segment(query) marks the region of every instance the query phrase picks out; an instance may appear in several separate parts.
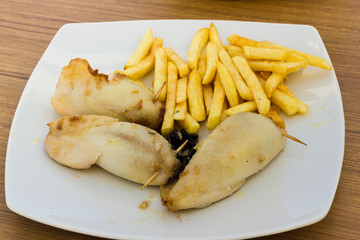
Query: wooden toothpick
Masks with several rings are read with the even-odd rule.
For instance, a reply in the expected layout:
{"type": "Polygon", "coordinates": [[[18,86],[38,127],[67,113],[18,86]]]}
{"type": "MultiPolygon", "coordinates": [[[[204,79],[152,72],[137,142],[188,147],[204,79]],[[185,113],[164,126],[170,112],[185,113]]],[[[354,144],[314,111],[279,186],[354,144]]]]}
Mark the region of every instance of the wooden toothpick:
{"type": "Polygon", "coordinates": [[[307,144],[296,138],[288,134],[285,129],[280,129],[280,133],[284,136],[294,141],[304,145],[307,146],[308,146],[307,144]]]}
{"type": "Polygon", "coordinates": [[[148,185],[157,177],[160,172],[160,170],[157,171],[151,176],[150,177],[144,184],[141,188],[142,191],[147,185],[148,185]]]}

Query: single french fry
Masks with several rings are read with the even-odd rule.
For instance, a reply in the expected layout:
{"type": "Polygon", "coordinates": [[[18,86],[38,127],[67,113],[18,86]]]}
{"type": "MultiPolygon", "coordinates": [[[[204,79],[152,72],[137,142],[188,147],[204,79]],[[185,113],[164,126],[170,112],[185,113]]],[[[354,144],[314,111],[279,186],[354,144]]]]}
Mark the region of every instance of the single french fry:
{"type": "Polygon", "coordinates": [[[267,115],[268,117],[272,119],[275,124],[279,127],[283,129],[285,129],[285,123],[284,119],[280,116],[279,111],[280,110],[279,107],[273,104],[272,103],[269,111],[267,115]]]}
{"type": "Polygon", "coordinates": [[[176,102],[178,104],[184,102],[186,102],[187,98],[187,90],[188,80],[188,76],[186,76],[179,79],[178,80],[177,85],[176,102]]]}
{"type": "Polygon", "coordinates": [[[228,105],[226,100],[225,98],[223,105],[223,109],[221,110],[223,110],[220,118],[220,122],[224,121],[228,116],[225,112],[228,108],[228,105]]]}
{"type": "Polygon", "coordinates": [[[206,127],[209,130],[215,129],[221,121],[221,117],[223,112],[223,107],[225,99],[225,92],[222,86],[221,79],[220,81],[219,73],[217,73],[215,78],[213,99],[210,110],[206,127]]]}
{"type": "Polygon", "coordinates": [[[265,83],[264,90],[268,98],[270,98],[274,90],[282,83],[285,76],[284,74],[281,74],[274,72],[266,81],[265,83]]]}
{"type": "Polygon", "coordinates": [[[155,53],[156,49],[161,48],[163,43],[163,39],[158,37],[157,36],[154,40],[154,41],[149,54],[142,60],[137,64],[131,67],[126,69],[123,71],[115,71],[116,73],[119,72],[123,74],[128,76],[133,79],[138,79],[143,76],[149,72],[154,68],[155,62],[155,53]]]}
{"type": "Polygon", "coordinates": [[[244,52],[242,47],[240,47],[233,45],[228,45],[223,47],[228,51],[236,51],[244,53],[244,52]]]}
{"type": "Polygon", "coordinates": [[[201,76],[199,72],[195,69],[191,71],[189,78],[188,87],[187,91],[188,95],[189,110],[190,114],[195,120],[199,122],[203,121],[206,117],[206,113],[204,104],[202,88],[201,80],[201,76]]]}
{"type": "Polygon", "coordinates": [[[218,58],[217,53],[217,49],[215,44],[211,42],[209,42],[206,48],[206,70],[205,75],[202,81],[202,84],[209,84],[214,79],[217,68],[217,66],[216,62],[218,58]]]}
{"type": "Polygon", "coordinates": [[[209,37],[209,28],[201,28],[195,35],[192,41],[188,51],[187,59],[188,65],[190,69],[197,69],[197,68],[199,57],[204,48],[208,41],[209,37]]]}
{"type": "Polygon", "coordinates": [[[233,50],[229,50],[227,51],[230,57],[233,58],[239,56],[244,57],[245,59],[245,54],[242,52],[233,50]]]}
{"type": "Polygon", "coordinates": [[[209,115],[211,106],[213,99],[213,90],[210,84],[205,84],[207,85],[203,85],[203,94],[205,106],[207,115],[209,115]]]}
{"type": "Polygon", "coordinates": [[[202,78],[203,79],[204,79],[206,71],[206,53],[204,53],[200,55],[199,60],[198,66],[198,70],[202,78]]]}
{"type": "Polygon", "coordinates": [[[279,90],[284,93],[288,95],[293,98],[296,102],[298,106],[299,110],[297,111],[302,114],[306,114],[308,111],[308,105],[303,102],[295,96],[291,90],[284,84],[280,84],[278,87],[279,90]]]}
{"type": "Polygon", "coordinates": [[[181,77],[185,77],[183,76],[189,75],[189,69],[187,64],[172,48],[168,47],[166,48],[164,48],[167,58],[171,61],[177,66],[180,78],[181,77]]]}
{"type": "Polygon", "coordinates": [[[167,75],[167,58],[165,52],[163,48],[158,48],[155,52],[155,62],[154,79],[152,84],[153,86],[153,90],[154,94],[158,93],[162,87],[161,93],[159,95],[158,100],[162,102],[164,102],[166,97],[166,93],[167,85],[166,87],[167,75]],[[161,86],[165,85],[164,86],[164,87],[161,86]]]}
{"type": "Polygon", "coordinates": [[[254,40],[242,37],[236,34],[231,34],[227,39],[231,45],[234,45],[239,47],[246,46],[251,46],[255,47],[260,43],[254,40]]]}
{"type": "Polygon", "coordinates": [[[167,74],[168,72],[167,83],[167,91],[165,107],[165,111],[162,125],[161,130],[161,134],[166,137],[167,136],[173,131],[174,127],[174,113],[176,102],[176,93],[177,77],[178,73],[177,72],[177,68],[175,64],[171,62],[168,62],[168,69],[167,74]]]}
{"type": "Polygon", "coordinates": [[[186,112],[185,117],[183,120],[178,120],[175,122],[189,134],[197,134],[200,127],[200,125],[190,114],[186,112]]]}
{"type": "Polygon", "coordinates": [[[327,70],[332,70],[332,66],[330,64],[326,59],[322,58],[309,54],[293,49],[277,44],[267,41],[261,41],[259,45],[266,47],[280,48],[287,49],[296,54],[303,57],[307,60],[308,65],[309,65],[321,68],[327,70]]]}
{"type": "Polygon", "coordinates": [[[218,51],[223,48],[223,45],[220,38],[216,27],[213,22],[210,24],[209,33],[209,38],[210,42],[212,42],[216,45],[217,51],[218,51]]]}
{"type": "Polygon", "coordinates": [[[238,105],[239,103],[238,93],[237,93],[234,82],[230,74],[224,65],[219,61],[217,61],[217,71],[219,72],[219,76],[226,95],[228,101],[230,106],[232,107],[238,105]]]}
{"type": "Polygon", "coordinates": [[[149,28],[144,35],[141,40],[139,44],[126,64],[124,68],[125,69],[129,68],[136,65],[137,64],[143,59],[144,59],[149,52],[154,40],[153,39],[153,35],[152,30],[153,29],[149,28]]]}
{"type": "Polygon", "coordinates": [[[174,115],[174,120],[184,120],[185,118],[185,117],[187,110],[187,101],[179,103],[177,103],[175,108],[174,115]]]}
{"type": "Polygon", "coordinates": [[[251,112],[257,110],[257,106],[255,102],[256,101],[248,101],[246,102],[245,102],[233,107],[226,110],[225,109],[225,114],[229,116],[230,116],[237,113],[242,112],[251,112]]]}
{"type": "Polygon", "coordinates": [[[267,114],[270,108],[270,102],[265,93],[257,77],[253,71],[250,67],[245,58],[239,56],[232,59],[235,65],[239,71],[246,83],[252,93],[260,114],[265,115],[267,114]]]}
{"type": "Polygon", "coordinates": [[[297,71],[300,67],[300,63],[298,62],[286,62],[280,61],[262,60],[249,60],[248,63],[253,71],[266,71],[275,72],[283,74],[287,74],[291,72],[297,71]]]}
{"type": "Polygon", "coordinates": [[[294,115],[297,111],[298,113],[299,108],[296,101],[290,96],[276,89],[273,93],[271,98],[271,102],[272,102],[278,106],[288,115],[294,115]]]}
{"type": "Polygon", "coordinates": [[[243,46],[244,53],[247,59],[252,59],[259,60],[257,59],[272,60],[277,60],[281,61],[286,60],[289,55],[290,53],[291,52],[285,49],[281,49],[263,48],[247,46],[243,46]]]}
{"type": "Polygon", "coordinates": [[[228,71],[232,78],[234,82],[236,88],[242,99],[247,100],[253,100],[253,97],[250,90],[246,84],[235,66],[232,61],[231,58],[225,49],[223,47],[218,53],[220,61],[222,62],[228,71]]]}

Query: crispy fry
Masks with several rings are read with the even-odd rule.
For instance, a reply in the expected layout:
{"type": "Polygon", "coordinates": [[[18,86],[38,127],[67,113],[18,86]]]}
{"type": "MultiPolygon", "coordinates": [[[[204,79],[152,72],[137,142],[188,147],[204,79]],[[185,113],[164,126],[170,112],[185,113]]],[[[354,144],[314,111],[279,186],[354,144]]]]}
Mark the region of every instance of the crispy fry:
{"type": "Polygon", "coordinates": [[[257,47],[257,46],[259,42],[258,42],[254,40],[245,38],[240,36],[236,34],[231,34],[227,39],[231,45],[234,45],[239,47],[246,46],[250,46],[257,47]]]}
{"type": "Polygon", "coordinates": [[[276,89],[273,93],[271,99],[272,102],[278,106],[288,115],[294,115],[297,111],[298,113],[299,108],[296,101],[290,96],[276,89]]]}
{"type": "Polygon", "coordinates": [[[203,85],[203,94],[205,106],[207,115],[209,115],[211,106],[213,99],[213,90],[210,84],[205,84],[207,85],[203,85]]]}
{"type": "Polygon", "coordinates": [[[239,93],[241,98],[247,100],[253,100],[253,97],[250,90],[246,84],[235,66],[232,61],[226,50],[223,47],[218,53],[220,61],[222,62],[230,74],[234,82],[236,88],[239,93]]]}
{"type": "Polygon", "coordinates": [[[167,136],[173,131],[174,127],[174,113],[176,102],[176,96],[177,74],[177,69],[175,64],[171,62],[168,62],[167,92],[166,99],[165,108],[165,112],[163,122],[161,129],[161,133],[163,136],[167,136]]]}
{"type": "Polygon", "coordinates": [[[187,110],[187,102],[185,101],[186,102],[178,103],[177,103],[175,108],[174,115],[174,119],[177,120],[184,120],[185,118],[185,117],[187,110]]]}
{"type": "Polygon", "coordinates": [[[275,73],[275,71],[266,81],[264,88],[264,90],[268,98],[270,98],[273,92],[282,82],[285,76],[284,74],[275,73]]]}
{"type": "Polygon", "coordinates": [[[193,39],[189,48],[187,59],[188,65],[190,69],[197,69],[198,61],[200,55],[208,41],[209,37],[209,28],[202,28],[196,33],[193,39]]]}
{"type": "Polygon", "coordinates": [[[243,46],[244,53],[247,59],[252,59],[277,60],[282,61],[288,58],[290,51],[289,51],[285,49],[281,49],[263,48],[247,46],[243,46]]]}
{"type": "Polygon", "coordinates": [[[202,78],[203,79],[204,79],[206,71],[206,53],[204,53],[200,55],[199,60],[198,66],[198,70],[202,78]]]}
{"type": "Polygon", "coordinates": [[[225,112],[228,108],[228,105],[226,99],[225,99],[223,103],[223,107],[222,112],[220,119],[220,122],[224,121],[228,116],[225,112]]]}
{"type": "Polygon", "coordinates": [[[178,104],[186,101],[187,99],[187,90],[188,80],[188,76],[186,76],[179,79],[178,80],[177,85],[176,102],[178,104]]]}
{"type": "Polygon", "coordinates": [[[149,54],[142,60],[137,64],[123,71],[115,71],[115,74],[119,72],[123,74],[128,76],[133,79],[137,79],[143,76],[149,72],[154,68],[155,62],[155,53],[156,49],[161,48],[163,43],[163,39],[161,38],[155,37],[154,41],[149,54]]]}
{"type": "Polygon", "coordinates": [[[219,61],[217,61],[217,71],[219,72],[219,76],[226,95],[228,101],[230,106],[232,107],[238,105],[239,103],[238,93],[237,93],[234,82],[230,74],[224,65],[219,61]]]}
{"type": "Polygon", "coordinates": [[[278,48],[287,49],[296,54],[303,57],[307,60],[308,65],[309,65],[321,68],[327,70],[332,70],[332,66],[330,64],[326,59],[322,58],[309,54],[293,49],[277,44],[267,41],[263,41],[259,43],[265,47],[269,47],[278,48]]]}
{"type": "Polygon", "coordinates": [[[183,77],[189,74],[189,69],[187,64],[172,48],[168,47],[166,48],[164,48],[167,58],[171,61],[177,66],[180,78],[181,77],[183,77]]]}
{"type": "Polygon", "coordinates": [[[165,52],[163,48],[158,48],[155,52],[155,64],[154,79],[152,84],[153,86],[153,90],[155,94],[162,88],[161,92],[158,97],[159,101],[164,102],[166,97],[166,93],[167,85],[166,87],[167,75],[167,58],[165,54],[165,52]],[[164,87],[161,86],[165,85],[164,86],[164,87]]]}
{"type": "Polygon", "coordinates": [[[182,128],[189,134],[197,134],[200,127],[199,123],[188,113],[186,112],[184,120],[176,121],[178,125],[182,128]]]}
{"type": "Polygon", "coordinates": [[[209,42],[206,48],[206,70],[205,75],[203,79],[202,84],[209,84],[214,79],[217,68],[217,66],[216,62],[218,58],[217,53],[217,49],[215,44],[211,42],[209,42]]]}
{"type": "Polygon", "coordinates": [[[223,45],[219,36],[218,33],[217,29],[213,22],[210,25],[209,34],[209,38],[210,42],[212,42],[216,45],[217,51],[218,51],[223,48],[223,45]]]}
{"type": "Polygon", "coordinates": [[[278,87],[279,90],[284,93],[288,95],[293,98],[296,102],[298,106],[299,110],[297,111],[302,114],[306,114],[308,111],[308,105],[303,102],[295,96],[289,88],[284,84],[280,84],[278,87]]]}
{"type": "Polygon", "coordinates": [[[249,112],[257,110],[257,106],[255,102],[256,101],[249,101],[245,102],[233,107],[226,110],[225,109],[225,114],[229,116],[230,116],[239,112],[249,112]]]}
{"type": "Polygon", "coordinates": [[[293,52],[290,52],[289,56],[286,59],[287,62],[298,62],[300,63],[300,67],[305,69],[307,67],[308,63],[306,59],[306,58],[303,57],[293,52]]]}
{"type": "Polygon", "coordinates": [[[233,58],[239,56],[240,56],[245,58],[245,54],[244,53],[239,51],[238,51],[231,50],[227,51],[230,57],[233,58]]]}
{"type": "Polygon", "coordinates": [[[136,65],[137,64],[143,59],[144,59],[149,52],[154,40],[153,39],[153,35],[152,30],[153,29],[149,28],[144,35],[139,44],[126,64],[124,68],[125,69],[129,68],[136,65]]]}
{"type": "Polygon", "coordinates": [[[215,78],[214,89],[213,99],[210,110],[207,123],[207,129],[210,130],[215,129],[218,124],[220,123],[223,110],[223,107],[225,99],[225,92],[222,86],[221,79],[220,81],[219,73],[217,73],[215,78]]]}
{"type": "Polygon", "coordinates": [[[254,72],[255,71],[266,71],[275,72],[283,74],[288,74],[288,73],[297,71],[300,67],[301,64],[298,62],[284,62],[280,61],[260,60],[249,60],[248,63],[254,72]]]}
{"type": "Polygon", "coordinates": [[[275,124],[279,127],[283,129],[285,129],[285,123],[284,119],[280,116],[279,111],[278,112],[279,107],[273,104],[272,103],[269,111],[267,115],[268,117],[272,119],[275,124]]]}
{"type": "Polygon", "coordinates": [[[227,50],[225,51],[236,51],[244,53],[243,48],[241,47],[236,46],[232,45],[228,45],[223,47],[227,50]]]}
{"type": "Polygon", "coordinates": [[[270,108],[270,102],[261,86],[257,77],[250,67],[245,58],[239,56],[232,59],[235,65],[244,79],[251,91],[257,106],[260,114],[265,115],[267,114],[270,108]]]}
{"type": "Polygon", "coordinates": [[[204,104],[202,88],[201,80],[201,76],[199,72],[195,69],[190,73],[188,85],[188,96],[189,110],[190,114],[195,120],[199,122],[203,121],[206,117],[206,113],[204,104]]]}

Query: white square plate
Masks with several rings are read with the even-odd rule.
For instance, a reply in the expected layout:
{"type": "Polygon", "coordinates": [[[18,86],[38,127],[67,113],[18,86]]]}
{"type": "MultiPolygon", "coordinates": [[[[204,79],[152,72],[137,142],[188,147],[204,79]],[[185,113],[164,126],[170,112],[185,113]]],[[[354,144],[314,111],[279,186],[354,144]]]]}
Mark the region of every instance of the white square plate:
{"type": "MultiPolygon", "coordinates": [[[[330,208],[337,186],[342,164],[344,149],[344,118],[341,96],[335,72],[311,67],[291,75],[287,84],[299,98],[309,105],[309,114],[285,117],[288,132],[307,143],[307,147],[288,140],[285,150],[262,171],[249,179],[241,189],[231,196],[204,209],[183,211],[176,213],[170,212],[161,204],[158,187],[148,187],[142,192],[139,185],[114,176],[94,166],[89,170],[74,170],[63,166],[50,159],[45,151],[43,142],[48,130],[47,123],[60,117],[49,103],[62,68],[73,58],[79,57],[87,59],[93,68],[98,68],[99,72],[108,73],[122,68],[147,29],[151,27],[155,35],[164,38],[164,46],[170,46],[186,59],[187,50],[195,33],[202,27],[208,27],[211,21],[201,20],[156,20],[154,21],[135,21],[70,24],[63,26],[57,33],[37,65],[26,86],[15,114],[9,138],[6,162],[6,199],[8,207],[14,212],[39,222],[72,231],[109,238],[144,239],[225,239],[246,238],[267,235],[294,229],[314,223],[325,217],[330,208]],[[142,210],[137,207],[146,199],[150,204],[146,210],[142,210]]],[[[267,40],[325,58],[330,62],[326,49],[316,29],[311,26],[231,21],[213,21],[217,27],[223,43],[227,44],[226,38],[233,33],[257,40],[267,40]]],[[[152,73],[144,80],[148,85],[151,81],[152,73]]]]}

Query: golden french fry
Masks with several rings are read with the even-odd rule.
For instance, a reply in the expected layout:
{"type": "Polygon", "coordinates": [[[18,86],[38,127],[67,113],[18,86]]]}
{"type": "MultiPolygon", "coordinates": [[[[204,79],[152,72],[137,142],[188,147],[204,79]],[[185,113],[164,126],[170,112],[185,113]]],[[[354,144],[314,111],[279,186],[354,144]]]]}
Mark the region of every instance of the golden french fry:
{"type": "Polygon", "coordinates": [[[224,65],[219,61],[217,61],[217,71],[219,72],[219,76],[226,95],[228,101],[230,106],[232,107],[238,105],[239,103],[238,93],[237,93],[234,82],[230,74],[224,65]]]}
{"type": "Polygon", "coordinates": [[[217,73],[215,78],[214,89],[213,100],[211,105],[210,112],[208,117],[207,126],[206,126],[208,130],[211,130],[216,128],[221,121],[221,117],[223,112],[223,108],[225,99],[225,92],[222,86],[221,79],[220,81],[219,73],[217,73]]]}
{"type": "Polygon", "coordinates": [[[239,51],[238,51],[231,50],[227,51],[230,57],[233,58],[239,56],[240,56],[245,58],[245,54],[244,53],[239,51]]]}
{"type": "Polygon", "coordinates": [[[203,79],[204,79],[206,71],[206,53],[204,53],[200,55],[199,60],[198,66],[198,70],[202,78],[203,79]]]}
{"type": "Polygon", "coordinates": [[[174,119],[177,120],[184,120],[185,118],[185,116],[187,112],[187,102],[185,101],[186,102],[177,103],[175,108],[174,115],[174,119]]]}
{"type": "Polygon", "coordinates": [[[299,70],[301,64],[298,62],[285,62],[281,61],[261,60],[249,60],[248,63],[253,71],[266,71],[275,72],[283,74],[287,74],[299,70]]]}
{"type": "Polygon", "coordinates": [[[256,47],[258,44],[258,42],[254,40],[245,38],[240,36],[236,34],[231,34],[227,39],[231,45],[234,45],[239,47],[246,46],[251,46],[256,47]]]}
{"type": "Polygon", "coordinates": [[[332,66],[330,64],[326,59],[322,58],[309,54],[293,49],[277,44],[267,41],[264,41],[260,42],[260,45],[268,47],[279,48],[287,49],[296,54],[303,57],[307,60],[308,65],[309,65],[321,68],[327,70],[332,70],[332,66]]]}
{"type": "Polygon", "coordinates": [[[190,114],[195,120],[199,122],[203,121],[206,117],[206,113],[204,104],[202,88],[201,80],[201,76],[197,69],[195,69],[191,71],[189,78],[188,87],[187,92],[188,90],[188,96],[189,110],[190,114]]]}
{"type": "Polygon", "coordinates": [[[305,69],[306,68],[308,64],[306,58],[303,57],[293,52],[290,52],[289,56],[286,59],[287,62],[298,62],[300,63],[300,67],[305,69]]]}
{"type": "Polygon", "coordinates": [[[207,85],[203,85],[203,94],[205,106],[207,115],[209,115],[211,106],[213,99],[213,90],[210,84],[205,84],[207,85]]]}
{"type": "Polygon", "coordinates": [[[245,58],[239,56],[232,59],[235,65],[244,79],[252,94],[258,108],[259,113],[263,115],[267,114],[270,108],[270,102],[265,93],[257,77],[253,71],[250,67],[245,58]]]}
{"type": "Polygon", "coordinates": [[[162,87],[161,93],[159,95],[158,100],[162,102],[164,102],[166,97],[166,93],[167,85],[166,87],[167,75],[167,58],[165,52],[163,48],[158,48],[155,52],[155,62],[154,79],[152,84],[153,86],[153,91],[155,95],[159,92],[162,87]],[[165,84],[164,88],[162,86],[165,84]]]}
{"type": "Polygon", "coordinates": [[[244,53],[247,59],[253,59],[258,60],[256,59],[273,60],[277,60],[282,61],[288,58],[290,51],[289,51],[285,49],[281,49],[263,48],[247,46],[243,46],[244,53]]]}
{"type": "Polygon", "coordinates": [[[279,90],[284,93],[288,95],[293,98],[296,102],[298,106],[299,110],[297,111],[302,114],[306,114],[308,111],[308,105],[303,102],[295,96],[289,88],[284,84],[280,84],[278,87],[279,90]]]}
{"type": "Polygon", "coordinates": [[[217,51],[218,51],[223,48],[223,45],[219,36],[218,33],[216,26],[212,23],[211,22],[209,32],[209,36],[210,42],[212,42],[216,45],[217,51]]]}
{"type": "Polygon", "coordinates": [[[228,45],[223,47],[227,50],[225,51],[235,51],[240,52],[244,54],[243,48],[241,47],[236,46],[232,45],[228,45]]]}
{"type": "Polygon", "coordinates": [[[177,77],[178,73],[177,72],[177,68],[175,64],[171,62],[168,62],[168,69],[167,74],[168,72],[167,83],[167,91],[165,107],[165,112],[161,129],[161,133],[163,136],[167,136],[173,131],[174,127],[174,113],[176,102],[176,93],[177,77]]]}
{"type": "Polygon", "coordinates": [[[208,41],[209,37],[209,28],[201,28],[195,35],[192,41],[188,51],[187,61],[190,69],[197,69],[197,68],[199,57],[204,48],[208,41]]]}
{"type": "Polygon", "coordinates": [[[178,78],[177,84],[176,101],[177,104],[184,102],[186,102],[187,98],[187,90],[188,80],[188,76],[186,76],[179,79],[178,78]]]}
{"type": "Polygon", "coordinates": [[[225,98],[223,105],[223,109],[221,110],[223,110],[220,118],[220,122],[224,121],[228,116],[225,112],[228,108],[228,105],[226,100],[225,98]]]}
{"type": "Polygon", "coordinates": [[[255,102],[256,101],[249,101],[245,102],[233,107],[226,110],[225,109],[225,114],[229,116],[230,116],[239,112],[251,112],[257,110],[257,106],[255,102]]]}
{"type": "Polygon", "coordinates": [[[271,99],[272,102],[278,106],[288,115],[294,115],[297,111],[298,113],[299,108],[296,101],[294,98],[276,89],[273,93],[271,99]]]}
{"type": "Polygon", "coordinates": [[[271,118],[275,124],[279,127],[283,129],[285,129],[285,123],[284,119],[280,116],[279,111],[280,113],[278,106],[271,104],[270,110],[269,111],[267,115],[267,117],[271,118]]]}
{"type": "Polygon", "coordinates": [[[176,121],[178,125],[182,128],[189,134],[197,134],[200,127],[200,125],[190,114],[186,112],[184,120],[176,121]]]}
{"type": "Polygon", "coordinates": [[[282,83],[285,76],[284,74],[280,74],[275,72],[271,74],[271,75],[266,81],[264,86],[264,90],[268,98],[270,98],[274,90],[282,83]]]}
{"type": "Polygon", "coordinates": [[[206,70],[205,75],[203,79],[202,84],[209,84],[214,79],[217,68],[217,66],[216,62],[218,58],[217,53],[217,49],[215,44],[211,42],[209,42],[206,48],[206,70]]]}
{"type": "Polygon", "coordinates": [[[177,66],[180,78],[181,77],[183,77],[189,74],[189,69],[187,64],[172,48],[168,47],[166,48],[164,48],[166,54],[169,60],[171,61],[177,66]]]}
{"type": "Polygon", "coordinates": [[[144,59],[149,52],[154,40],[153,39],[153,35],[152,30],[153,29],[149,28],[144,35],[139,44],[126,64],[124,68],[125,69],[129,68],[136,65],[137,64],[143,59],[144,59]]]}
{"type": "Polygon", "coordinates": [[[155,53],[156,49],[161,48],[163,43],[163,39],[158,37],[157,36],[154,40],[154,41],[149,54],[142,60],[137,64],[123,71],[114,71],[117,73],[119,72],[123,74],[128,76],[133,79],[137,79],[143,76],[149,72],[154,68],[155,62],[155,53]]]}
{"type": "Polygon", "coordinates": [[[250,90],[239,73],[237,69],[233,63],[229,55],[225,49],[223,47],[218,53],[220,61],[222,62],[230,74],[234,82],[236,88],[239,93],[241,98],[247,100],[253,100],[253,97],[250,90]]]}

